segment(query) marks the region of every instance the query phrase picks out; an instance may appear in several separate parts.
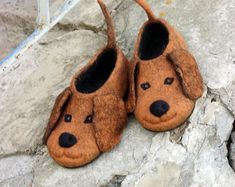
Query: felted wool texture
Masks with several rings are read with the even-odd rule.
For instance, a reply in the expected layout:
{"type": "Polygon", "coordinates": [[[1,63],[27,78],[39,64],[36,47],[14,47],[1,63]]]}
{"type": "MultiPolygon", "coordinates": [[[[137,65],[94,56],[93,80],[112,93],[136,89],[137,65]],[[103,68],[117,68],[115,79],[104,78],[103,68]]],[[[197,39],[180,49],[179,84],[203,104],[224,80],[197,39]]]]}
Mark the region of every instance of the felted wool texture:
{"type": "Polygon", "coordinates": [[[108,41],[107,46],[97,52],[84,68],[73,76],[70,86],[63,91],[57,98],[52,111],[44,136],[43,141],[47,145],[50,156],[59,164],[63,166],[72,168],[82,166],[92,161],[103,152],[109,151],[117,145],[120,141],[122,132],[126,124],[127,119],[127,115],[123,98],[127,92],[128,84],[128,62],[121,50],[116,45],[114,29],[110,15],[102,1],[98,0],[106,20],[107,26],[108,41]]]}
{"type": "Polygon", "coordinates": [[[126,107],[129,113],[133,112],[138,120],[144,128],[154,131],[165,131],[175,128],[183,123],[191,114],[193,110],[195,102],[203,93],[203,82],[194,57],[190,54],[182,37],[178,32],[163,19],[156,18],[145,0],[135,0],[146,12],[149,19],[144,23],[139,32],[135,46],[133,59],[131,63],[129,72],[130,89],[128,99],[126,103],[126,107]],[[160,103],[168,103],[158,108],[155,106],[151,109],[160,109],[154,113],[150,110],[154,103],[158,103],[161,101],[160,103]],[[160,111],[160,115],[155,115],[160,111]]]}

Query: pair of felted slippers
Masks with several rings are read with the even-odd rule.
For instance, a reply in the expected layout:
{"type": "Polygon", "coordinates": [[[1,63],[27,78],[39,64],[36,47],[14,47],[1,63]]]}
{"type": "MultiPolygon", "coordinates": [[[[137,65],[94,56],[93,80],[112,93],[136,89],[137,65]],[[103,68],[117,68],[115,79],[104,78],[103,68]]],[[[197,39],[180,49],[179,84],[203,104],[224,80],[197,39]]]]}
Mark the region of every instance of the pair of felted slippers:
{"type": "Polygon", "coordinates": [[[194,58],[187,50],[183,38],[164,20],[155,17],[150,8],[144,0],[135,0],[147,13],[148,19],[141,28],[136,42],[133,61],[130,64],[117,44],[114,29],[111,17],[105,6],[101,0],[97,0],[106,19],[108,40],[107,46],[100,50],[85,67],[80,70],[73,78],[69,87],[64,90],[57,98],[44,136],[44,142],[48,147],[49,153],[54,160],[61,165],[67,167],[78,167],[86,164],[90,162],[103,152],[109,151],[120,142],[122,132],[127,122],[127,113],[134,113],[141,125],[145,128],[154,131],[165,131],[175,128],[181,124],[189,117],[193,110],[196,99],[202,95],[203,89],[203,82],[194,58]]]}

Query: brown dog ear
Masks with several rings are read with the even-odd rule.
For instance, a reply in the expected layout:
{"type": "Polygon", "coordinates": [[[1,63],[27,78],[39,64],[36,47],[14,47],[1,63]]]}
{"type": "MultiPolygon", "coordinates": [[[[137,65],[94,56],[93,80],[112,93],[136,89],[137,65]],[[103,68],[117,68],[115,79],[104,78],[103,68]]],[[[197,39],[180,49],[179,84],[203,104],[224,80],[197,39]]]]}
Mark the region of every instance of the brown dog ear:
{"type": "Polygon", "coordinates": [[[68,101],[71,95],[71,92],[69,88],[66,88],[56,99],[54,106],[52,110],[51,116],[50,117],[48,123],[43,139],[43,144],[47,145],[47,140],[50,135],[52,131],[55,127],[59,119],[61,114],[62,114],[66,104],[68,101]]]}
{"type": "Polygon", "coordinates": [[[128,66],[129,71],[128,69],[129,78],[128,76],[129,92],[127,98],[126,100],[125,98],[125,105],[127,113],[131,113],[134,112],[135,107],[136,103],[136,79],[138,72],[138,63],[130,62],[129,61],[128,66]]]}
{"type": "Polygon", "coordinates": [[[127,120],[127,116],[124,103],[121,99],[113,95],[104,95],[102,96],[98,96],[94,98],[94,123],[95,135],[97,140],[97,144],[100,150],[100,151],[104,152],[109,150],[119,143],[121,137],[120,137],[127,120]]]}
{"type": "Polygon", "coordinates": [[[189,98],[193,100],[195,100],[203,95],[203,80],[199,71],[198,67],[194,58],[188,51],[181,49],[173,51],[169,54],[168,55],[168,59],[172,62],[179,77],[182,85],[184,94],[189,98]]]}

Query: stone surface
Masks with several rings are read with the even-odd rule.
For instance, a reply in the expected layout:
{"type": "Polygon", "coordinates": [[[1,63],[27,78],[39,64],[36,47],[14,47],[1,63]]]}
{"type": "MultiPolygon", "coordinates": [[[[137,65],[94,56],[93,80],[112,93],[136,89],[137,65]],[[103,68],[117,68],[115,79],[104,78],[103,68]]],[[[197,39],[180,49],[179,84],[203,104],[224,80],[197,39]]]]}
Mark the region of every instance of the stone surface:
{"type": "Polygon", "coordinates": [[[32,171],[33,165],[33,159],[31,156],[25,155],[17,155],[19,156],[14,156],[1,159],[0,162],[0,185],[1,187],[14,186],[31,186],[33,181],[33,175],[32,171]]]}
{"type": "Polygon", "coordinates": [[[0,61],[9,54],[10,51],[12,50],[24,39],[33,31],[35,23],[36,15],[36,1],[32,0],[19,0],[15,1],[11,0],[1,0],[0,3],[0,31],[1,35],[0,42],[0,61]]]}
{"type": "MultiPolygon", "coordinates": [[[[76,7],[69,12],[67,16],[63,18],[57,26],[62,29],[71,30],[75,30],[81,28],[85,29],[89,28],[94,30],[94,31],[98,32],[104,24],[104,20],[102,19],[97,19],[97,17],[101,17],[101,11],[98,4],[95,0],[81,0],[76,7]]],[[[114,14],[116,9],[119,7],[122,2],[121,0],[115,0],[113,1],[106,1],[105,3],[109,10],[110,10],[111,14],[114,14]]],[[[61,0],[54,0],[52,4],[52,12],[65,1],[61,0]]]]}
{"type": "MultiPolygon", "coordinates": [[[[0,31],[1,35],[0,46],[0,60],[7,56],[20,42],[27,38],[33,31],[36,25],[37,11],[37,0],[20,0],[16,1],[10,0],[0,0],[0,31]]],[[[63,34],[63,30],[69,31],[73,31],[79,29],[91,29],[95,32],[99,32],[104,24],[103,19],[95,19],[101,15],[99,7],[95,0],[81,0],[76,7],[69,12],[67,16],[58,24],[56,26],[53,30],[63,34]]],[[[65,0],[50,0],[50,14],[53,16],[58,8],[59,8],[65,0]]],[[[121,0],[116,0],[107,2],[107,6],[114,12],[121,2],[121,0]]],[[[53,37],[57,34],[54,31],[52,35],[53,37]]]]}
{"type": "MultiPolygon", "coordinates": [[[[220,89],[216,89],[212,90],[212,92],[220,96],[220,97],[222,101],[228,108],[232,113],[235,117],[235,78],[234,79],[231,83],[227,84],[229,85],[220,89]]],[[[235,77],[235,73],[234,76],[235,77]]]]}
{"type": "MultiPolygon", "coordinates": [[[[235,130],[234,130],[231,135],[231,143],[229,147],[229,156],[228,154],[229,158],[228,156],[230,163],[230,164],[234,169],[235,167],[235,130]]],[[[234,170],[235,172],[235,169],[234,170]]]]}
{"type": "MultiPolygon", "coordinates": [[[[49,157],[45,146],[41,145],[41,139],[55,98],[68,84],[73,74],[89,60],[96,50],[105,45],[106,39],[103,17],[99,8],[94,0],[82,1],[50,32],[46,35],[17,61],[13,70],[1,75],[0,84],[0,137],[2,137],[0,145],[0,186],[79,186],[84,187],[103,186],[107,187],[126,186],[140,187],[171,186],[219,186],[233,187],[235,183],[235,172],[230,166],[235,167],[235,144],[234,133],[230,135],[233,128],[235,113],[235,94],[234,31],[233,33],[235,15],[231,7],[231,1],[227,0],[216,1],[168,0],[148,0],[157,16],[164,17],[182,33],[188,44],[191,52],[195,55],[205,83],[205,89],[204,96],[199,100],[191,117],[183,126],[170,132],[158,133],[149,132],[140,126],[133,116],[129,119],[128,126],[123,135],[122,142],[111,152],[103,154],[90,164],[78,169],[66,169],[59,166],[49,157]]],[[[141,25],[146,19],[144,12],[132,1],[115,0],[117,1],[106,1],[114,19],[119,45],[130,60],[131,58],[135,39],[141,25]]],[[[27,22],[27,14],[19,13],[6,6],[6,11],[13,12],[27,22]]],[[[53,0],[52,5],[52,11],[61,4],[62,0],[53,0]]],[[[4,18],[4,23],[15,25],[0,15],[0,20],[4,18]]],[[[30,3],[26,6],[25,1],[21,1],[21,6],[31,7],[30,3]]],[[[21,22],[16,28],[25,28],[21,22]]],[[[8,3],[13,1],[5,0],[0,3],[8,3]]],[[[30,12],[32,20],[36,17],[30,12]]]]}
{"type": "Polygon", "coordinates": [[[157,186],[225,186],[233,186],[235,182],[235,175],[233,169],[228,165],[227,154],[226,141],[225,137],[229,137],[232,127],[233,118],[223,106],[216,102],[211,103],[211,99],[203,99],[199,101],[196,109],[189,120],[189,124],[182,136],[180,143],[175,143],[174,141],[170,141],[170,133],[159,133],[153,138],[150,150],[145,160],[139,169],[138,173],[128,175],[122,184],[122,186],[138,186],[136,187],[154,186],[154,184],[160,184],[157,186]],[[228,120],[223,122],[218,118],[222,117],[228,120]],[[200,116],[199,121],[194,118],[200,116]],[[204,115],[199,114],[200,112],[204,115]]]}

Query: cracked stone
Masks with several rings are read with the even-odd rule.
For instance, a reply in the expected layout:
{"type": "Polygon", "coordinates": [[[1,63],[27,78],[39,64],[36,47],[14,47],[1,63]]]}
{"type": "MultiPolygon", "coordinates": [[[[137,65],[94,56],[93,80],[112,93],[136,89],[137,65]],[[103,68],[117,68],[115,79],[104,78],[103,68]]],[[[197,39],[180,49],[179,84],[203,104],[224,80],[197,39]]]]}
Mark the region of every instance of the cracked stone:
{"type": "Polygon", "coordinates": [[[220,89],[216,89],[212,91],[217,94],[218,96],[219,94],[222,101],[228,108],[232,113],[234,116],[235,118],[235,74],[233,75],[234,79],[231,83],[227,84],[229,85],[220,89]]]}
{"type": "Polygon", "coordinates": [[[125,175],[116,175],[110,180],[112,181],[110,181],[105,185],[101,185],[101,187],[120,187],[121,185],[121,184],[126,177],[125,175]]]}
{"type": "Polygon", "coordinates": [[[230,138],[227,143],[228,153],[227,158],[228,156],[228,160],[230,165],[234,170],[235,172],[235,122],[234,120],[233,126],[233,130],[231,134],[230,138]]]}
{"type": "Polygon", "coordinates": [[[33,166],[33,158],[32,156],[24,155],[16,155],[18,156],[13,156],[5,158],[0,159],[0,185],[1,187],[14,186],[23,186],[21,187],[27,186],[31,186],[33,182],[33,172],[32,174],[33,166]]]}

